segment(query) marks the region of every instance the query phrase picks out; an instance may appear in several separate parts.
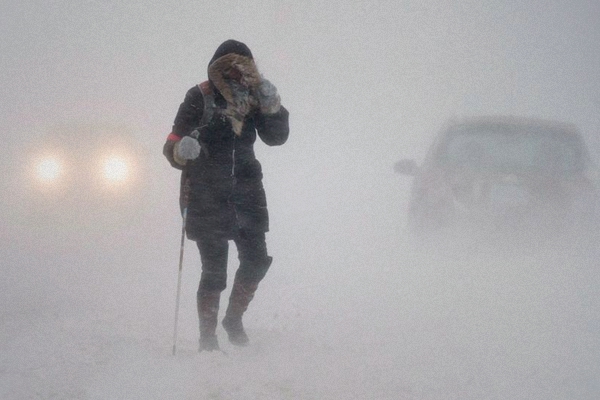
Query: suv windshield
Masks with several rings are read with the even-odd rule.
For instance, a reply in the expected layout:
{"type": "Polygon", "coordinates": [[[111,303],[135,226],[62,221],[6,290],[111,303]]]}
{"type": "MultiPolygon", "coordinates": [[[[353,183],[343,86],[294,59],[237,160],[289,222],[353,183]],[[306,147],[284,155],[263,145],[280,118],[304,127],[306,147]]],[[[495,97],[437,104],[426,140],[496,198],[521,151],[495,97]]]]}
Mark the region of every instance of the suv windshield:
{"type": "Polygon", "coordinates": [[[503,127],[464,127],[456,129],[449,133],[437,157],[441,162],[450,166],[499,170],[518,171],[526,170],[555,172],[574,172],[580,170],[583,166],[581,147],[577,136],[565,133],[561,131],[541,128],[503,127]]]}

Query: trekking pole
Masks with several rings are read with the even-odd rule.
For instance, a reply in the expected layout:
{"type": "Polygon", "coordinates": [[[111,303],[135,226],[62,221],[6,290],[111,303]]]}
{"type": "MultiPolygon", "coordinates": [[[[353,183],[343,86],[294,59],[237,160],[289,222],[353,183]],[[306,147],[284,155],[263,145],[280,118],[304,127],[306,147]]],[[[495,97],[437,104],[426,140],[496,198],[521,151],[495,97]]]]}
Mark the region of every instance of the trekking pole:
{"type": "MultiPolygon", "coordinates": [[[[176,297],[175,316],[174,325],[173,344],[172,353],[174,357],[176,353],[177,334],[180,299],[181,288],[182,272],[183,259],[184,251],[185,235],[185,231],[187,216],[189,197],[190,186],[189,185],[189,178],[186,177],[183,190],[184,192],[184,207],[182,213],[182,227],[180,249],[178,272],[177,290],[176,297]]],[[[183,172],[187,175],[187,171],[183,172]]]]}

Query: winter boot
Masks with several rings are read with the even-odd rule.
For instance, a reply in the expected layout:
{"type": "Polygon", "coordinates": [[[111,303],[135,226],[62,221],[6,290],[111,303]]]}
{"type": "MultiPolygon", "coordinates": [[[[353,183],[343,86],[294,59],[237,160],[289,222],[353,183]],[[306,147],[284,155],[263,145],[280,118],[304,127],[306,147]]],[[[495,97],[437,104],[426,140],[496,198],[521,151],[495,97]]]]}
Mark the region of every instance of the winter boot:
{"type": "Polygon", "coordinates": [[[218,318],[218,314],[220,298],[220,292],[216,291],[204,292],[199,290],[197,294],[197,305],[198,309],[200,333],[199,346],[199,352],[206,351],[220,350],[216,333],[216,329],[218,318]]]}
{"type": "Polygon", "coordinates": [[[222,324],[228,335],[229,341],[236,346],[246,346],[249,342],[248,336],[245,332],[242,321],[243,314],[247,309],[248,305],[253,298],[258,286],[258,283],[250,284],[243,284],[236,281],[233,286],[225,316],[222,322],[222,324]]]}

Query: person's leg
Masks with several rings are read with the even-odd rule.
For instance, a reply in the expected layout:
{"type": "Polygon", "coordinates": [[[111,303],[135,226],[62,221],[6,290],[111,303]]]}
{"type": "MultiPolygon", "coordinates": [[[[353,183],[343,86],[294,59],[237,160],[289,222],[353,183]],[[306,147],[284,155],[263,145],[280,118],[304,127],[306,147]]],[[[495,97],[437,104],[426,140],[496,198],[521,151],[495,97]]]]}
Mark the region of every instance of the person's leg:
{"type": "Polygon", "coordinates": [[[197,240],[197,244],[200,252],[202,267],[201,277],[197,294],[197,304],[199,320],[200,334],[200,351],[210,351],[219,349],[216,330],[221,292],[225,289],[227,280],[227,271],[228,241],[224,239],[206,238],[197,240]]]}
{"type": "Polygon", "coordinates": [[[250,232],[242,231],[235,239],[239,257],[240,265],[236,273],[225,317],[222,322],[231,343],[235,345],[243,346],[247,344],[249,340],[245,332],[242,321],[242,317],[252,299],[257,289],[259,283],[264,277],[272,262],[272,258],[267,255],[265,236],[264,232],[250,232]]]}

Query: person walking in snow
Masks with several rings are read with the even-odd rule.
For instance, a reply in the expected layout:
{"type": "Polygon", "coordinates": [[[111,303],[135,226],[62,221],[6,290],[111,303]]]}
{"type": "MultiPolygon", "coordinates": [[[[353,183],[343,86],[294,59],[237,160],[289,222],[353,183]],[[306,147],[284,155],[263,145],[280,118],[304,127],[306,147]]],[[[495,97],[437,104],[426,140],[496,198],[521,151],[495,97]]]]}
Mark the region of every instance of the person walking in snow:
{"type": "Polygon", "coordinates": [[[227,40],[218,47],[208,65],[208,80],[193,87],[187,92],[175,118],[173,127],[163,148],[163,153],[173,167],[182,170],[180,205],[183,209],[187,204],[186,236],[197,243],[200,254],[202,271],[197,296],[200,333],[200,351],[220,350],[216,332],[221,292],[226,288],[229,241],[233,241],[237,247],[239,262],[225,315],[222,324],[232,345],[245,346],[249,341],[242,322],[242,317],[272,262],[267,250],[265,235],[269,228],[266,197],[262,182],[262,168],[255,156],[253,146],[257,136],[269,146],[283,145],[287,140],[289,133],[289,112],[282,106],[276,87],[259,73],[250,50],[245,44],[234,40],[227,40]]]}

